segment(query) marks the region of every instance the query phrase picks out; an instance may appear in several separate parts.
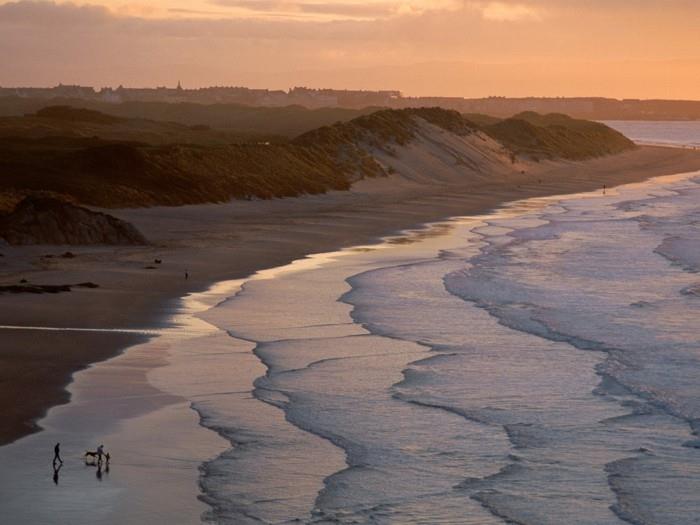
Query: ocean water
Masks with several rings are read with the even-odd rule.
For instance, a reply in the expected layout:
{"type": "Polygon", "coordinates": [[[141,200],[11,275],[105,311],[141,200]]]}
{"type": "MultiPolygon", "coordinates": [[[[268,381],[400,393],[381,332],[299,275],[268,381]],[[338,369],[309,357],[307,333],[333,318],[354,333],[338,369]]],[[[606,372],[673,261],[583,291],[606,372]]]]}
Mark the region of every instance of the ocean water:
{"type": "Polygon", "coordinates": [[[318,263],[247,281],[238,293],[203,316],[226,331],[232,341],[248,343],[266,371],[255,380],[246,407],[223,396],[194,404],[204,424],[230,441],[233,447],[203,466],[202,499],[211,507],[203,519],[215,523],[528,524],[700,524],[700,377],[700,177],[699,173],[665,178],[601,193],[518,202],[487,216],[460,218],[388,239],[384,243],[324,256],[318,263]],[[266,415],[277,413],[273,424],[266,415]]]}
{"type": "Polygon", "coordinates": [[[495,215],[433,226],[431,234],[414,235],[343,256],[320,267],[247,283],[238,295],[209,312],[209,321],[225,328],[233,339],[251,342],[268,371],[255,381],[254,399],[284,412],[285,423],[275,428],[242,413],[231,419],[232,405],[224,399],[196,407],[209,425],[237,445],[207,465],[201,486],[211,510],[206,519],[219,523],[464,523],[583,524],[646,523],[675,525],[696,523],[700,514],[700,446],[693,433],[700,419],[700,291],[700,208],[700,185],[693,178],[683,178],[629,187],[608,195],[529,201],[495,215]],[[342,453],[342,469],[329,446],[342,453]]]}
{"type": "Polygon", "coordinates": [[[609,126],[619,131],[636,142],[642,144],[696,148],[700,148],[700,121],[603,121],[609,126]]]}

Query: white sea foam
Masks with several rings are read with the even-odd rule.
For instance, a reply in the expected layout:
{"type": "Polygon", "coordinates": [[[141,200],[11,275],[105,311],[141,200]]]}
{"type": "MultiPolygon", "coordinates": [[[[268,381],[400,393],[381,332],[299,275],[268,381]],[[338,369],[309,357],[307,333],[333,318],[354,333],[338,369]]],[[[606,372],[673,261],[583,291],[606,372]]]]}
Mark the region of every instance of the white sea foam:
{"type": "MultiPolygon", "coordinates": [[[[480,255],[471,259],[469,269],[451,273],[446,279],[448,290],[481,307],[509,328],[606,356],[595,369],[607,379],[595,392],[631,412],[626,416],[600,419],[585,426],[599,448],[624,456],[604,466],[617,499],[613,507],[618,516],[635,523],[694,524],[700,511],[700,499],[691,495],[700,489],[700,464],[688,445],[700,414],[700,354],[696,351],[700,335],[696,320],[700,312],[700,303],[692,292],[697,285],[697,205],[700,189],[692,180],[668,185],[665,191],[628,190],[608,199],[567,201],[561,210],[541,214],[547,224],[498,234],[480,230],[486,243],[480,255]]],[[[578,442],[579,435],[558,434],[549,430],[544,441],[548,458],[555,459],[557,449],[572,443],[582,454],[577,463],[583,466],[591,456],[578,442]]],[[[489,493],[477,497],[497,513],[528,524],[530,508],[511,509],[507,500],[489,493]]],[[[523,453],[527,458],[531,453],[533,439],[527,439],[523,453]]],[[[572,409],[578,418],[585,417],[586,409],[572,409]]],[[[547,372],[552,372],[552,360],[546,359],[547,372]]],[[[581,517],[575,523],[588,523],[581,517]]]]}

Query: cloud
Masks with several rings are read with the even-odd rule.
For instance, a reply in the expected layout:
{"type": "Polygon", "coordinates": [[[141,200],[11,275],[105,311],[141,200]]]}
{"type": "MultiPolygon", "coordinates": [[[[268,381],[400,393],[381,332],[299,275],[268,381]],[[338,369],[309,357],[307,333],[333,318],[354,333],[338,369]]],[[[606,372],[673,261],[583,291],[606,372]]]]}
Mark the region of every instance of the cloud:
{"type": "Polygon", "coordinates": [[[0,4],[0,23],[4,25],[18,24],[39,25],[62,25],[74,23],[84,23],[99,24],[108,22],[113,19],[113,15],[107,7],[98,5],[78,5],[70,3],[59,4],[52,2],[36,0],[25,0],[0,4]]]}
{"type": "Polygon", "coordinates": [[[186,15],[207,16],[218,15],[219,13],[215,11],[198,10],[194,9],[180,8],[168,8],[168,12],[180,15],[186,15]]]}
{"type": "Polygon", "coordinates": [[[366,1],[354,2],[341,1],[287,0],[208,0],[212,5],[240,9],[264,15],[271,13],[295,15],[295,14],[326,15],[337,18],[377,19],[403,15],[417,15],[428,11],[444,9],[460,5],[456,0],[447,0],[427,2],[423,0],[366,1]]]}
{"type": "Polygon", "coordinates": [[[500,1],[494,1],[478,4],[477,7],[481,12],[485,20],[502,21],[538,20],[542,19],[544,10],[540,7],[518,3],[508,3],[500,1]]]}

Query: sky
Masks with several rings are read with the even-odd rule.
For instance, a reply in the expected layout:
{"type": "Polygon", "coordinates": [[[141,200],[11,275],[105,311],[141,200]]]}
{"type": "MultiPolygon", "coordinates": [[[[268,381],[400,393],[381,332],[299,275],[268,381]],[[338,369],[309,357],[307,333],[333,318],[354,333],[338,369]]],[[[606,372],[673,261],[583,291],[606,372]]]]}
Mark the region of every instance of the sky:
{"type": "Polygon", "coordinates": [[[231,85],[278,89],[300,86],[357,89],[395,89],[412,96],[607,96],[619,98],[700,99],[700,0],[205,0],[76,0],[72,2],[40,0],[0,1],[0,86],[51,86],[59,83],[101,86],[174,86],[180,80],[184,87],[231,85]]]}

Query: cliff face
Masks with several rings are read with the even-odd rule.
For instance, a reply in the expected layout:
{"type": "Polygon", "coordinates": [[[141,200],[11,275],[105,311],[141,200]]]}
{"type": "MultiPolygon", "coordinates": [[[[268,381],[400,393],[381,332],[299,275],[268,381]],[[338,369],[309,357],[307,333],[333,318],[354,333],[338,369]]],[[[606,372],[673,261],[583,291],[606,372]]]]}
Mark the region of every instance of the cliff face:
{"type": "Polygon", "coordinates": [[[148,243],[142,234],[131,224],[106,214],[96,212],[56,199],[44,197],[29,197],[20,202],[13,212],[0,218],[0,238],[12,245],[49,244],[60,245],[80,245],[97,244],[120,245],[142,245],[148,243]]]}

